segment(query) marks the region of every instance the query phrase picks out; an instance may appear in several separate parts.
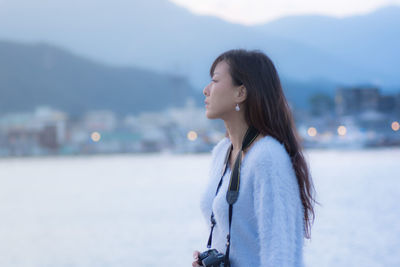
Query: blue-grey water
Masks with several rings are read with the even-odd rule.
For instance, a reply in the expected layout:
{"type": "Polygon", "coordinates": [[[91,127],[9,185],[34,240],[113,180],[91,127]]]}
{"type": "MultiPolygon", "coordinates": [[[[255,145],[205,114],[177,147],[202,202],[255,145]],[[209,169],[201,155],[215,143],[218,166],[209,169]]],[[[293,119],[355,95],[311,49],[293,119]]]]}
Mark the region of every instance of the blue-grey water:
{"type": "MultiPolygon", "coordinates": [[[[206,183],[210,159],[210,154],[192,155],[149,154],[78,157],[0,159],[0,266],[114,266],[191,266],[193,250],[204,250],[208,233],[208,229],[199,211],[199,198],[206,183]]],[[[310,163],[318,200],[323,205],[316,207],[316,218],[312,231],[312,241],[306,241],[304,251],[306,265],[311,267],[332,266],[400,266],[400,178],[399,169],[400,149],[380,149],[376,150],[335,151],[311,150],[306,152],[310,163]]]]}

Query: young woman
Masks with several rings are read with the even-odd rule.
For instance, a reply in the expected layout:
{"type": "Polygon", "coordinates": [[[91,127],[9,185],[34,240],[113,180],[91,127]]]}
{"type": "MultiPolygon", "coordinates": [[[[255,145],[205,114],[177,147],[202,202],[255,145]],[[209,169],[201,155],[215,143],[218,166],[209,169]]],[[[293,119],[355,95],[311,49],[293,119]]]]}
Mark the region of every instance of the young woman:
{"type": "MultiPolygon", "coordinates": [[[[202,212],[209,226],[213,223],[208,247],[216,250],[224,255],[224,260],[229,260],[231,267],[262,267],[303,266],[303,237],[310,238],[310,229],[315,216],[313,208],[315,201],[313,197],[314,189],[307,164],[304,157],[291,112],[283,92],[279,77],[271,60],[261,51],[249,51],[240,49],[227,51],[219,56],[211,66],[210,73],[212,80],[204,89],[207,119],[223,119],[226,129],[226,136],[213,149],[209,183],[202,197],[201,206],[202,212]],[[230,208],[227,192],[231,187],[231,175],[239,180],[239,193],[230,208]]],[[[195,251],[192,266],[200,266],[203,258],[199,251],[195,251]]]]}

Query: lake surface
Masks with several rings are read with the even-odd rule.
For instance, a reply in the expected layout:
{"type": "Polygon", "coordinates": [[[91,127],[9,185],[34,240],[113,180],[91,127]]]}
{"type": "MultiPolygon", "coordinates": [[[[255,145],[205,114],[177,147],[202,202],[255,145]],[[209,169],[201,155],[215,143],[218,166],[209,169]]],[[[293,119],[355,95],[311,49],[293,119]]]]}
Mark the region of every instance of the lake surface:
{"type": "MultiPolygon", "coordinates": [[[[177,266],[191,266],[193,250],[204,250],[208,235],[208,229],[199,209],[200,195],[208,179],[207,174],[211,158],[209,154],[189,155],[148,154],[144,155],[119,155],[46,158],[26,158],[0,159],[0,266],[177,266]]],[[[306,266],[315,267],[328,266],[400,266],[400,149],[379,149],[375,150],[336,151],[312,150],[305,151],[309,161],[320,206],[316,206],[316,218],[312,231],[312,241],[306,241],[304,250],[306,266]]]]}

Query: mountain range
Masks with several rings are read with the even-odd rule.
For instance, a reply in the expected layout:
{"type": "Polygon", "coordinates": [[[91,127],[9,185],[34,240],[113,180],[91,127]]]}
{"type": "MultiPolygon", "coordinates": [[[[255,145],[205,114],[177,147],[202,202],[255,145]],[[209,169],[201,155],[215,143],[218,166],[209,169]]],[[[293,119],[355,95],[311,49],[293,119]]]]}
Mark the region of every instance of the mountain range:
{"type": "Polygon", "coordinates": [[[110,0],[61,0],[57,1],[47,0],[38,1],[22,0],[1,0],[0,5],[0,39],[34,42],[41,41],[66,48],[77,54],[118,66],[139,66],[159,71],[184,75],[188,77],[193,85],[200,90],[209,79],[207,75],[210,64],[219,53],[232,48],[260,49],[268,54],[274,61],[282,76],[305,82],[317,79],[323,79],[343,84],[372,83],[385,88],[398,88],[399,84],[400,54],[398,50],[400,43],[400,6],[389,6],[365,15],[340,18],[320,16],[292,16],[276,20],[262,25],[248,26],[230,23],[214,17],[196,15],[166,0],[110,0]]]}
{"type": "Polygon", "coordinates": [[[0,41],[0,107],[0,112],[32,111],[38,105],[48,105],[67,112],[72,116],[81,115],[86,111],[104,109],[112,110],[120,115],[133,114],[145,111],[161,111],[169,107],[178,107],[184,105],[187,98],[199,98],[199,94],[195,92],[187,80],[177,75],[169,75],[134,67],[112,67],[78,56],[59,48],[45,44],[34,45],[0,41]]]}
{"type": "MultiPolygon", "coordinates": [[[[213,59],[223,51],[234,48],[259,49],[267,53],[274,62],[280,74],[288,98],[295,106],[306,107],[311,94],[320,91],[332,96],[338,86],[374,84],[389,93],[400,89],[400,52],[400,6],[389,6],[364,15],[339,18],[320,16],[290,16],[260,25],[248,26],[230,23],[214,17],[196,15],[166,0],[117,0],[113,1],[99,0],[61,0],[57,1],[1,0],[0,5],[0,40],[6,40],[0,48],[0,65],[9,80],[2,83],[8,88],[21,86],[27,90],[41,87],[44,83],[51,84],[46,90],[55,96],[72,88],[82,91],[101,92],[103,100],[110,100],[118,96],[107,97],[111,90],[116,94],[122,94],[128,107],[127,92],[133,88],[150,88],[143,77],[151,77],[151,82],[159,84],[153,88],[157,91],[165,85],[172,90],[179,79],[181,97],[174,95],[174,104],[194,94],[200,104],[202,88],[209,82],[208,71],[213,59]],[[47,60],[58,67],[51,73],[45,68],[47,60]],[[78,81],[79,74],[89,78],[86,84],[78,81]],[[66,73],[74,72],[72,85],[67,79],[66,73]],[[12,69],[7,63],[16,61],[17,69],[12,69]],[[37,68],[32,73],[24,64],[37,68]],[[72,64],[63,68],[64,60],[72,64]],[[13,73],[21,67],[23,72],[13,73]],[[135,85],[135,80],[139,81],[140,86],[135,85]],[[38,70],[46,70],[39,75],[38,70]]],[[[155,92],[142,97],[135,91],[139,95],[130,95],[130,99],[141,99],[132,109],[153,106],[145,103],[155,92]]],[[[84,110],[87,102],[82,101],[71,110],[84,110]]],[[[11,106],[11,102],[3,99],[0,106],[11,106]]],[[[77,101],[78,97],[65,95],[65,99],[73,99],[77,101]]],[[[128,108],[122,105],[119,112],[127,112],[128,108]]],[[[164,102],[170,99],[165,95],[164,102]]],[[[10,90],[6,95],[14,94],[10,90]]]]}

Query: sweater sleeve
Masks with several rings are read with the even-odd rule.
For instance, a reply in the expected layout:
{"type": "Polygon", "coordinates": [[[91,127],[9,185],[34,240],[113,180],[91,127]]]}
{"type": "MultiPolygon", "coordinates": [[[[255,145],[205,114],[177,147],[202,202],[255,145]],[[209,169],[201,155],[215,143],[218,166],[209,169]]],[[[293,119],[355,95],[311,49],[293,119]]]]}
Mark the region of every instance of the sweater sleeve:
{"type": "Polygon", "coordinates": [[[295,261],[299,260],[298,252],[299,236],[298,231],[301,231],[299,224],[299,204],[300,198],[295,174],[288,156],[281,150],[264,158],[257,162],[255,170],[254,189],[254,204],[257,221],[257,228],[260,245],[259,257],[262,267],[286,267],[301,266],[301,263],[295,261]]]}

